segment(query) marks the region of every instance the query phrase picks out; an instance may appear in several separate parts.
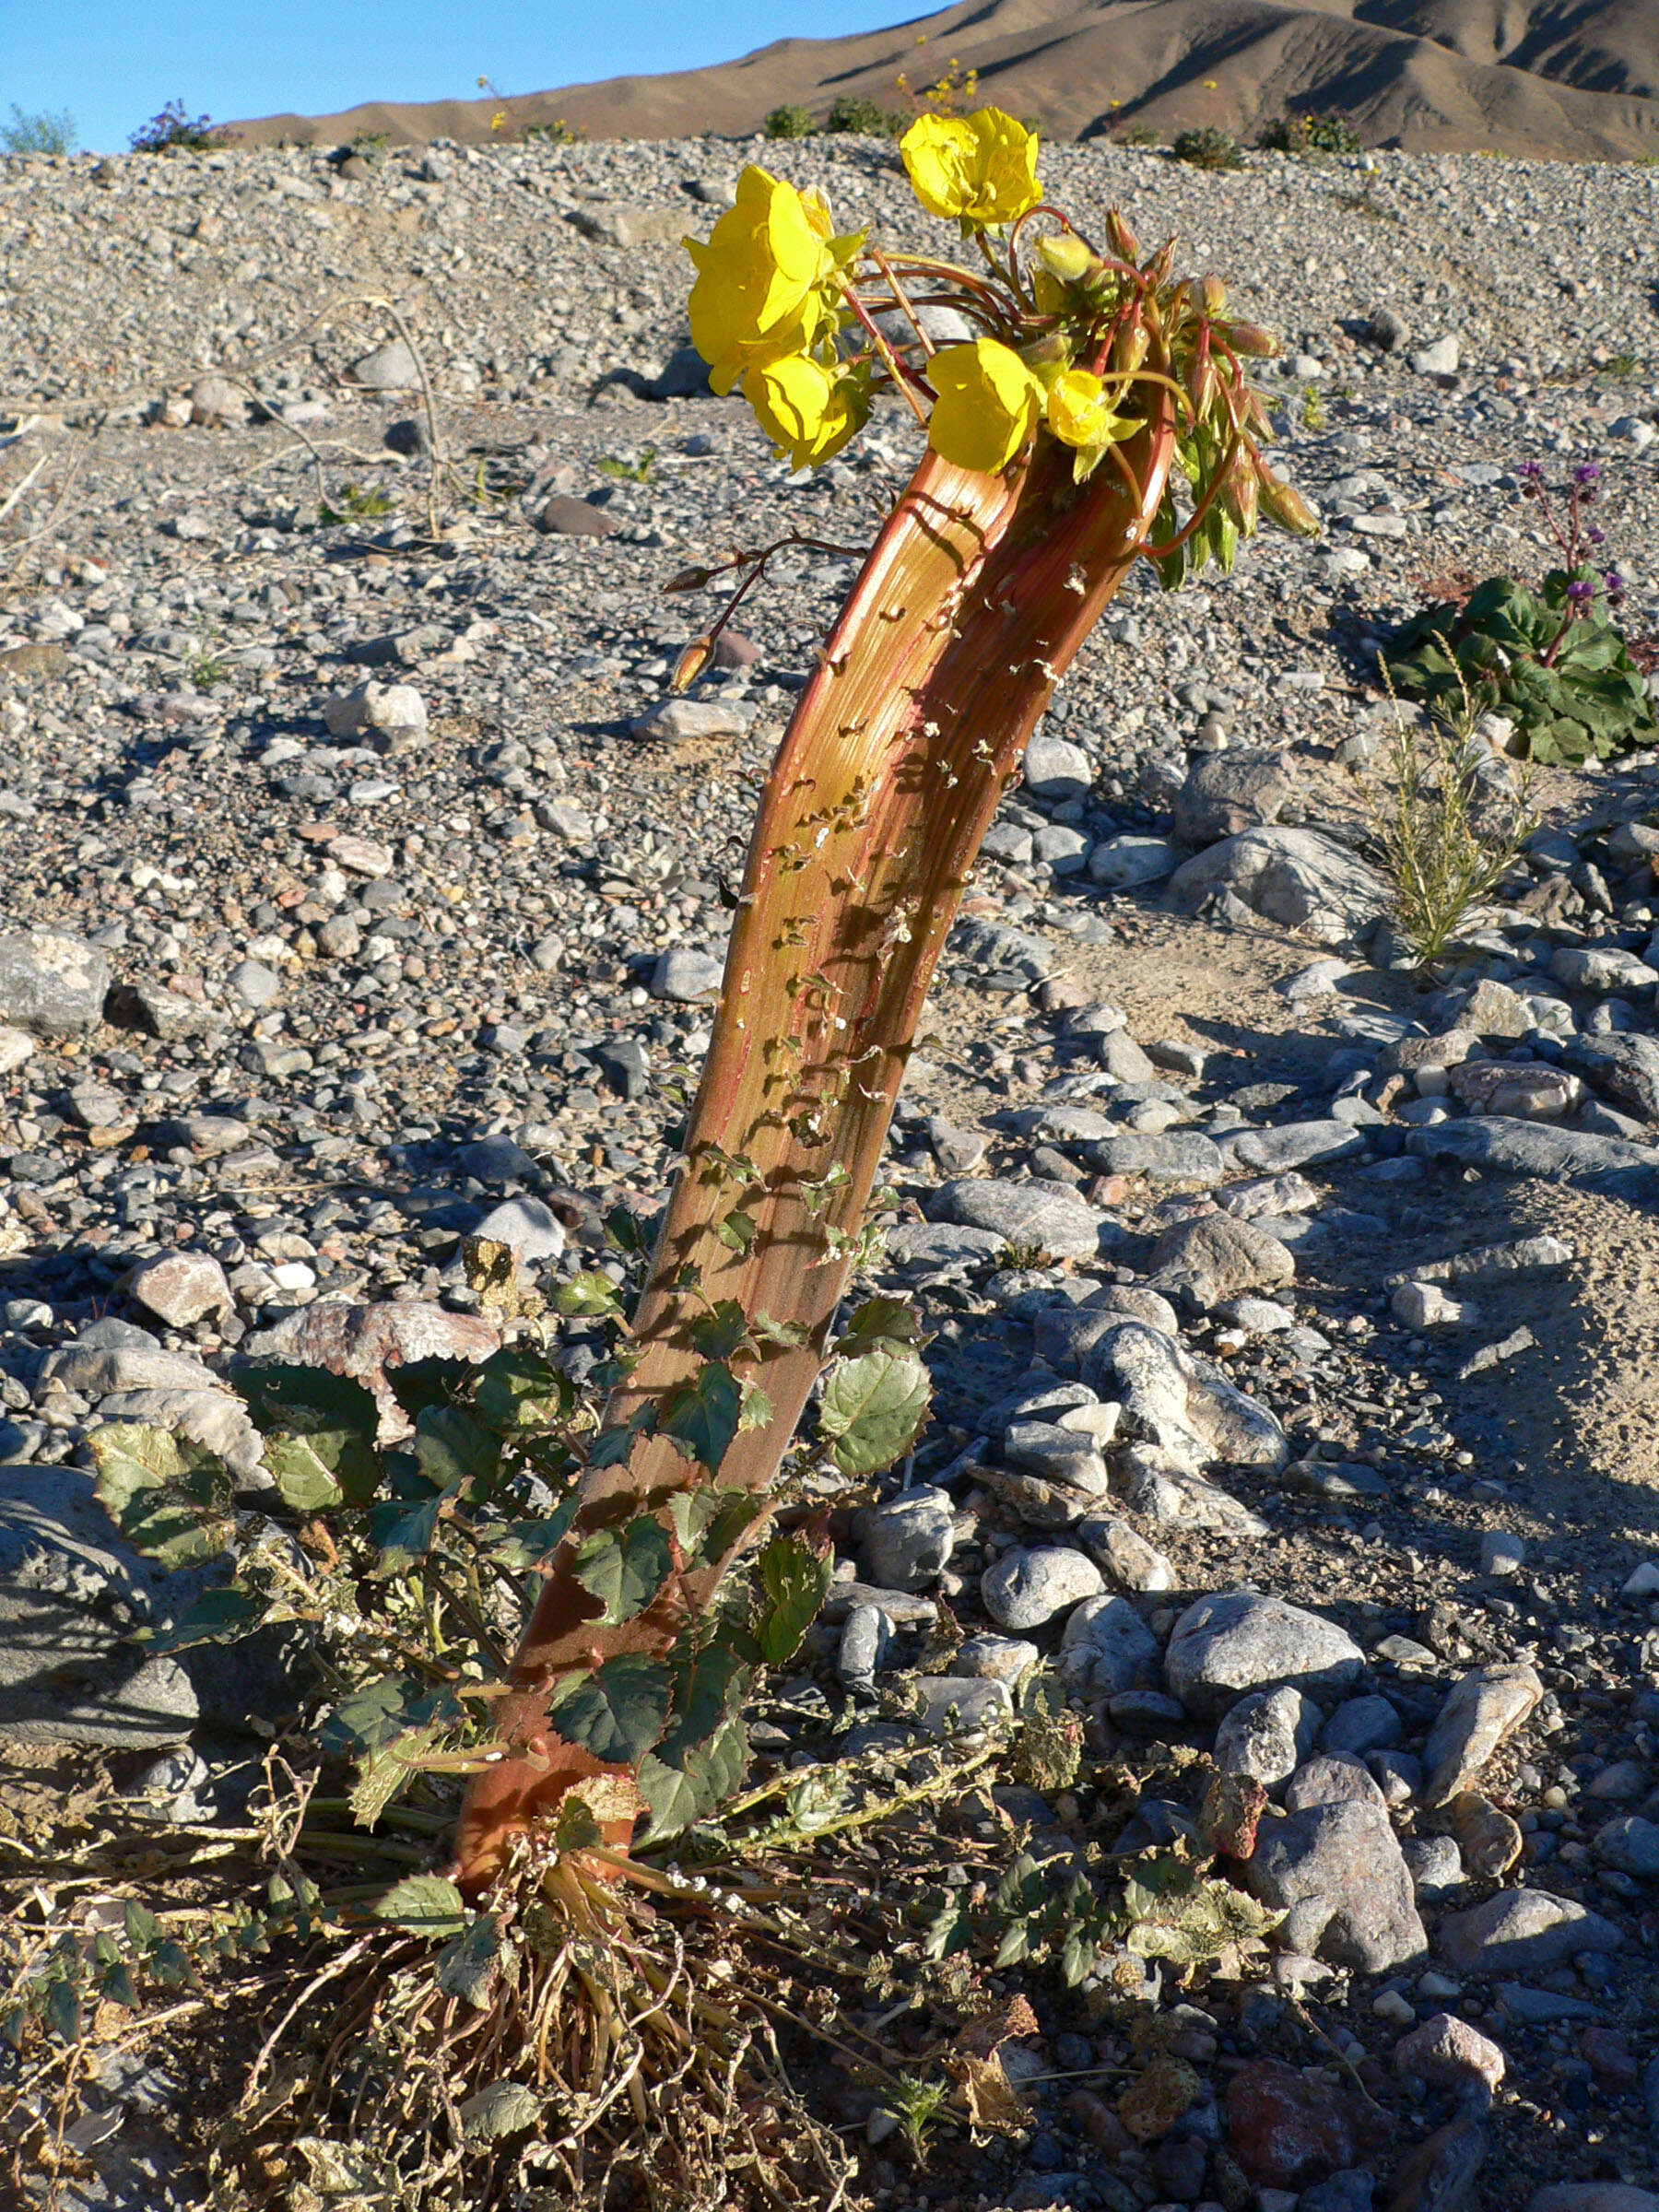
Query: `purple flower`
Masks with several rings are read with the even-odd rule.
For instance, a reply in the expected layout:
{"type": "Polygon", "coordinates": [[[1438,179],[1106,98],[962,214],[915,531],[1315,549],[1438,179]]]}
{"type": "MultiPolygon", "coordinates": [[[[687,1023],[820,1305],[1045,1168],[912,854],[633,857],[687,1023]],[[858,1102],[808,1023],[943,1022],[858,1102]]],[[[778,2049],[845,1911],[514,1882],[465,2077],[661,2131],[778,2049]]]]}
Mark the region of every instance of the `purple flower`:
{"type": "Polygon", "coordinates": [[[1522,464],[1518,472],[1523,482],[1531,483],[1537,483],[1541,481],[1543,474],[1542,465],[1535,459],[1529,459],[1522,464]]]}
{"type": "Polygon", "coordinates": [[[1577,486],[1585,487],[1597,483],[1602,474],[1601,465],[1592,463],[1578,465],[1572,471],[1572,480],[1577,486]]]}
{"type": "Polygon", "coordinates": [[[1607,598],[1611,601],[1616,601],[1623,596],[1626,588],[1624,581],[1617,571],[1608,571],[1603,578],[1607,598]]]}
{"type": "Polygon", "coordinates": [[[1569,602],[1576,606],[1583,606],[1594,597],[1594,585],[1589,581],[1581,579],[1570,582],[1567,587],[1566,595],[1569,602]]]}
{"type": "Polygon", "coordinates": [[[1599,527],[1592,525],[1584,533],[1585,542],[1593,548],[1601,547],[1605,542],[1606,534],[1599,527]]]}

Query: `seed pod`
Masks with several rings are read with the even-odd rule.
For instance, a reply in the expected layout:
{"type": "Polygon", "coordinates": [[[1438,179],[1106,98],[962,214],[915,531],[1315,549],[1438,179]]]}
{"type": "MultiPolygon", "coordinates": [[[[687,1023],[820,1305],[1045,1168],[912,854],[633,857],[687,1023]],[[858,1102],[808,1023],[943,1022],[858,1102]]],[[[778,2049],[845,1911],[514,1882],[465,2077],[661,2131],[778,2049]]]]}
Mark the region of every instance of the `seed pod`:
{"type": "Polygon", "coordinates": [[[1122,216],[1116,209],[1112,209],[1106,217],[1107,235],[1114,255],[1121,260],[1137,264],[1139,256],[1138,243],[1135,235],[1122,216]]]}
{"type": "Polygon", "coordinates": [[[678,694],[688,688],[708,665],[713,654],[713,641],[704,635],[691,641],[681,653],[673,672],[668,688],[671,694],[678,694]]]}
{"type": "Polygon", "coordinates": [[[1038,241],[1037,252],[1046,268],[1063,282],[1075,283],[1086,276],[1096,265],[1096,258],[1082,239],[1073,232],[1066,231],[1044,236],[1038,241]]]}
{"type": "Polygon", "coordinates": [[[1228,324],[1225,335],[1228,342],[1236,353],[1255,358],[1273,358],[1280,352],[1280,347],[1276,337],[1261,326],[1242,322],[1235,322],[1228,324]]]}
{"type": "Polygon", "coordinates": [[[713,572],[711,569],[701,566],[692,566],[679,571],[661,587],[665,594],[687,593],[705,588],[712,579],[713,572]]]}
{"type": "Polygon", "coordinates": [[[1260,482],[1260,500],[1262,510],[1269,519],[1294,535],[1301,536],[1318,536],[1321,526],[1307,502],[1288,484],[1264,470],[1260,482]]]}
{"type": "Polygon", "coordinates": [[[1224,310],[1227,295],[1225,283],[1218,275],[1207,272],[1201,280],[1201,293],[1203,309],[1206,314],[1212,317],[1219,316],[1224,310]]]}

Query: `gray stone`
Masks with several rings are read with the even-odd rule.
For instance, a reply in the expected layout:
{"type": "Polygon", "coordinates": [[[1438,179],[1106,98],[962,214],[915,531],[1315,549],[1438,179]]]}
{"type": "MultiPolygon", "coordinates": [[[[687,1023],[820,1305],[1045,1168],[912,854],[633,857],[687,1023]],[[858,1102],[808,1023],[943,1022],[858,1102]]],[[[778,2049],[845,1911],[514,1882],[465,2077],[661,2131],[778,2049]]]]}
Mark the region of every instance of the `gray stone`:
{"type": "Polygon", "coordinates": [[[1526,2212],[1659,2212],[1659,2194],[1639,2186],[1617,2182],[1553,2183],[1535,2192],[1529,2200],[1526,2212]]]}
{"type": "Polygon", "coordinates": [[[1249,830],[1221,841],[1183,864],[1171,879],[1170,893],[1177,905],[1191,912],[1218,892],[1229,892],[1252,911],[1288,928],[1303,930],[1320,943],[1341,944],[1363,935],[1388,911],[1389,892],[1382,877],[1334,840],[1312,830],[1275,827],[1249,830]]]}
{"type": "Polygon", "coordinates": [[[246,394],[236,383],[220,375],[209,374],[196,380],[189,394],[190,420],[193,425],[217,428],[230,424],[240,425],[246,419],[248,405],[246,394]]]}
{"type": "Polygon", "coordinates": [[[1461,363],[1461,346],[1456,336],[1448,335],[1415,350],[1410,355],[1411,367],[1417,374],[1428,376],[1454,375],[1461,363]]]}
{"type": "Polygon", "coordinates": [[[1319,1616],[1257,1592],[1238,1590],[1201,1599],[1184,1611],[1175,1624],[1164,1661],[1168,1687],[1195,1713],[1218,1718],[1249,1690],[1286,1684],[1327,1703],[1364,1671],[1364,1654],[1341,1628],[1319,1616]]]}
{"type": "Polygon", "coordinates": [[[385,685],[371,679],[325,701],[323,712],[325,724],[331,735],[342,739],[377,733],[386,739],[391,749],[403,749],[424,740],[429,725],[424,700],[414,687],[403,684],[385,685]]]}
{"type": "Polygon", "coordinates": [[[1193,1182],[1207,1186],[1220,1182],[1226,1169],[1219,1147],[1208,1137],[1186,1131],[1167,1131],[1159,1133],[1126,1133],[1089,1147],[1090,1160],[1106,1173],[1145,1177],[1153,1182],[1193,1182]]]}
{"type": "Polygon", "coordinates": [[[1075,1488],[1092,1497],[1104,1495],[1107,1488],[1106,1467],[1098,1439],[1088,1433],[1045,1421],[1018,1421],[1010,1426],[1002,1441],[1002,1455],[1010,1465],[1075,1488]]]}
{"type": "Polygon", "coordinates": [[[1075,1532],[1079,1542],[1110,1581],[1124,1590],[1148,1592],[1168,1591],[1176,1587],[1176,1573],[1169,1559],[1137,1533],[1126,1520],[1113,1514],[1091,1513],[1079,1522],[1075,1532]]]}
{"type": "Polygon", "coordinates": [[[1337,1119],[1317,1119],[1283,1124],[1271,1130],[1247,1131],[1227,1139],[1225,1149],[1229,1163],[1276,1176],[1314,1162],[1353,1155],[1367,1148],[1363,1132],[1337,1119]]]}
{"type": "Polygon", "coordinates": [[[1270,1789],[1292,1776],[1309,1748],[1320,1719],[1319,1708],[1297,1689],[1286,1687],[1268,1691],[1254,1691],[1239,1700],[1219,1721],[1212,1756],[1219,1771],[1254,1780],[1270,1789]]]}
{"type": "Polygon", "coordinates": [[[1441,1924],[1439,1940],[1446,1958],[1455,1971],[1490,1974],[1547,1971],[1590,1950],[1618,1954],[1625,1941],[1617,1924],[1571,1900],[1559,1898],[1539,1888],[1502,1889],[1468,1911],[1446,1917],[1441,1924]]]}
{"type": "Polygon", "coordinates": [[[1446,1159],[1502,1172],[1561,1182],[1586,1180],[1626,1168],[1653,1169],[1659,1161],[1659,1154],[1651,1147],[1615,1137],[1560,1127],[1552,1124],[1495,1116],[1478,1116],[1411,1131],[1406,1139],[1408,1153],[1423,1159],[1446,1159]]]}
{"type": "Polygon", "coordinates": [[[1593,1849],[1601,1863],[1627,1875],[1647,1881],[1659,1881],[1659,1825],[1638,1815],[1626,1815],[1606,1822],[1594,1835],[1593,1849]]]}
{"type": "Polygon", "coordinates": [[[1250,1290],[1277,1288],[1293,1280],[1296,1266],[1289,1252],[1278,1239],[1254,1222],[1218,1213],[1174,1225],[1159,1239],[1150,1255],[1149,1286],[1169,1297],[1184,1292],[1204,1311],[1250,1290]]]}
{"type": "Polygon", "coordinates": [[[1430,1903],[1439,1903],[1463,1885],[1466,1877],[1459,1848],[1452,1836],[1436,1834],[1407,1839],[1402,1847],[1418,1897],[1430,1903]]]}
{"type": "Polygon", "coordinates": [[[1081,1601],[1097,1595],[1104,1589],[1100,1571],[1082,1551],[1056,1547],[1008,1551],[981,1576],[981,1598],[986,1611],[998,1627],[1011,1633],[1021,1633],[1041,1626],[1081,1601]]]}
{"type": "Polygon", "coordinates": [[[1000,1260],[1006,1253],[1006,1239],[994,1230],[930,1223],[903,1223],[887,1232],[887,1254],[900,1268],[939,1270],[962,1267],[1000,1260]]]}
{"type": "MultiPolygon", "coordinates": [[[[1097,1048],[1100,1065],[1120,1084],[1149,1084],[1157,1081],[1157,1069],[1148,1055],[1125,1030],[1121,1029],[1101,1036],[1097,1048]]],[[[1107,1140],[1112,1134],[1110,1123],[1088,1133],[1098,1141],[1107,1140]]],[[[1103,1118],[1090,1115],[1090,1122],[1103,1118]]],[[[1076,1114],[1077,1109],[1065,1110],[1076,1114]]]]}
{"type": "Polygon", "coordinates": [[[1120,1322],[1102,1335],[1085,1358],[1083,1381],[1124,1405],[1123,1434],[1156,1447],[1172,1472],[1197,1474],[1214,1461],[1278,1471],[1288,1462],[1288,1446],[1279,1424],[1269,1410],[1236,1389],[1213,1363],[1193,1358],[1172,1337],[1142,1323],[1120,1322]]]}
{"type": "Polygon", "coordinates": [[[851,1608],[843,1626],[838,1653],[838,1671],[842,1682],[851,1687],[868,1685],[886,1662],[893,1642],[894,1628],[890,1618],[875,1606],[864,1605],[851,1608]]]}
{"type": "Polygon", "coordinates": [[[690,1004],[718,996],[724,977],[724,961],[708,953],[688,947],[674,947],[658,957],[647,986],[653,997],[676,1003],[690,1004]]]}
{"type": "Polygon", "coordinates": [[[504,1200],[485,1214],[471,1231],[474,1236],[509,1246],[522,1261],[535,1263],[559,1258],[566,1249],[567,1233],[563,1225],[543,1200],[522,1196],[504,1200]]]}
{"type": "Polygon", "coordinates": [[[982,1633],[965,1640],[952,1655],[953,1668],[960,1676],[1014,1684],[1040,1663],[1041,1655],[1038,1645],[1024,1640],[982,1633]]]}
{"type": "Polygon", "coordinates": [[[1276,822],[1295,787],[1287,757],[1279,752],[1230,751],[1201,759],[1189,773],[1174,803],[1174,834],[1184,844],[1202,847],[1276,822]]]}
{"type": "Polygon", "coordinates": [[[1289,1811],[1303,1811],[1320,1804],[1361,1803],[1383,1806],[1386,1799],[1375,1780],[1359,1759],[1344,1753],[1321,1752],[1300,1766],[1286,1786],[1284,1803],[1289,1811]]]}
{"type": "Polygon", "coordinates": [[[973,1729],[1006,1715],[1012,1709],[1012,1696],[1006,1682],[984,1677],[918,1677],[913,1685],[921,1703],[921,1724],[929,1735],[941,1735],[973,1729]]]}
{"type": "Polygon", "coordinates": [[[1054,1260],[1099,1258],[1101,1247],[1100,1231],[1105,1218],[1070,1192],[1064,1194],[1054,1185],[964,1178],[944,1184],[928,1204],[931,1218],[955,1226],[994,1231],[1005,1245],[1039,1247],[1054,1260]]]}
{"type": "Polygon", "coordinates": [[[1431,1807],[1445,1805],[1474,1781],[1500,1744],[1530,1715],[1544,1695],[1543,1680],[1529,1664],[1518,1663],[1483,1665],[1468,1671],[1448,1693],[1431,1730],[1423,1754],[1428,1779],[1424,1801],[1431,1807]]]}
{"type": "Polygon", "coordinates": [[[173,1327],[185,1328],[208,1314],[233,1309],[234,1300],[221,1265],[208,1253],[177,1253],[142,1265],[128,1277],[127,1289],[142,1305],[173,1327]]]}
{"type": "Polygon", "coordinates": [[[568,219],[582,234],[596,242],[628,252],[647,243],[677,243],[688,225],[684,201],[659,206],[644,206],[622,201],[598,200],[580,206],[571,211],[568,219]]]}
{"type": "Polygon", "coordinates": [[[1634,1107],[1649,1123],[1659,1123],[1659,1040],[1639,1032],[1574,1039],[1568,1056],[1574,1066],[1606,1089],[1634,1107]]]}
{"type": "Polygon", "coordinates": [[[1022,776],[1026,787],[1041,798],[1058,801],[1086,796],[1092,785],[1094,771],[1088,757],[1081,747],[1040,727],[1028,745],[1022,776]]]}
{"type": "Polygon", "coordinates": [[[243,1006],[256,1009],[271,1003],[281,993],[281,979],[268,967],[253,959],[244,959],[233,967],[228,977],[229,989],[243,1006]]]}
{"type": "Polygon", "coordinates": [[[1392,1747],[1400,1741],[1404,1724],[1397,1708],[1383,1697],[1372,1694],[1343,1700],[1330,1715],[1318,1737],[1322,1749],[1363,1758],[1369,1751],[1392,1747]]]}
{"type": "Polygon", "coordinates": [[[1425,1957],[1428,1940],[1414,1898],[1412,1883],[1385,1808],[1373,1803],[1347,1801],[1320,1804],[1263,1822],[1245,1874],[1250,1889],[1262,1902],[1287,1914],[1278,1937],[1289,1948],[1371,1973],[1388,1972],[1425,1957]]]}
{"type": "Polygon", "coordinates": [[[401,337],[371,351],[352,364],[351,373],[355,381],[366,389],[380,392],[396,392],[418,387],[420,381],[419,369],[412,349],[401,337]]]}
{"type": "Polygon", "coordinates": [[[101,948],[46,929],[0,933],[0,1018],[22,1030],[42,1038],[72,1038],[92,1029],[101,1018],[110,974],[108,954],[101,948]]]}
{"type": "Polygon", "coordinates": [[[1124,889],[1163,882],[1173,873],[1181,859],[1179,848],[1168,840],[1134,834],[1120,834],[1096,842],[1089,855],[1087,871],[1091,882],[1111,888],[1124,889]]]}
{"type": "Polygon", "coordinates": [[[1063,1633],[1059,1663],[1064,1678],[1075,1693],[1112,1696],[1137,1687],[1156,1687],[1158,1680],[1159,1641],[1131,1603],[1123,1596],[1103,1594],[1087,1597],[1071,1612],[1063,1633]]]}
{"type": "Polygon", "coordinates": [[[541,504],[535,516],[535,528],[545,535],[604,538],[613,535],[623,526],[619,517],[586,500],[565,493],[555,493],[541,504]]]}
{"type": "Polygon", "coordinates": [[[1553,953],[1549,962],[1551,977],[1565,988],[1604,995],[1616,991],[1637,990],[1651,993],[1659,981],[1659,972],[1634,955],[1620,949],[1591,947],[1561,947],[1553,953]]]}
{"type": "Polygon", "coordinates": [[[854,1531],[864,1572],[872,1583],[886,1588],[915,1593],[936,1582],[948,1562],[954,1545],[955,1511],[947,1493],[936,1488],[920,1486],[859,1515],[854,1531]]]}

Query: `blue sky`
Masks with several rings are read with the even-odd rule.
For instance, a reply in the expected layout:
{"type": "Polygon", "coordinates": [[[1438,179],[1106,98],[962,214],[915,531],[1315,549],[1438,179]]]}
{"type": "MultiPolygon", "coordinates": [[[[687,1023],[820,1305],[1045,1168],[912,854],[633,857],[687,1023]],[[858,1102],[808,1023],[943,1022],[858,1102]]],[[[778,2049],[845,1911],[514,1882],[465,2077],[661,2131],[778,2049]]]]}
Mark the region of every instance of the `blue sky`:
{"type": "Polygon", "coordinates": [[[782,36],[829,37],[867,29],[931,11],[928,0],[276,0],[262,7],[224,0],[0,0],[0,112],[70,110],[82,146],[101,151],[123,151],[133,130],[172,98],[217,119],[281,112],[328,112],[371,99],[406,100],[474,96],[480,75],[509,95],[621,74],[686,68],[730,59],[782,36]]]}

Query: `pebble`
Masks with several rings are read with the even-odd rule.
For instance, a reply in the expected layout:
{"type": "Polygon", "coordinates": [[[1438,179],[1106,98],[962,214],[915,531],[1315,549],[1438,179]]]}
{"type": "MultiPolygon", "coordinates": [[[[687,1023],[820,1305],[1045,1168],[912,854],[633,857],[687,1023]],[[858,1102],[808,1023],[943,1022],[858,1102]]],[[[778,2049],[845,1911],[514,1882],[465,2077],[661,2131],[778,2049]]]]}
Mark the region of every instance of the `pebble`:
{"type": "Polygon", "coordinates": [[[1430,1806],[1444,1805],[1475,1780],[1500,1744],[1532,1714],[1544,1695],[1544,1685],[1535,1669],[1526,1663],[1489,1665],[1468,1671],[1448,1694],[1432,1726],[1423,1753],[1427,1775],[1424,1801],[1430,1806]]]}
{"type": "Polygon", "coordinates": [[[1004,1630],[1017,1634],[1042,1626],[1083,1599],[1097,1596],[1104,1587],[1100,1571],[1084,1553],[1067,1548],[1042,1547],[1009,1552],[981,1576],[981,1599],[991,1618],[1004,1630]]]}
{"type": "Polygon", "coordinates": [[[936,1583],[949,1562],[955,1544],[955,1509],[948,1495],[941,1489],[924,1487],[906,1492],[864,1513],[855,1527],[864,1572],[874,1584],[888,1589],[916,1593],[936,1583]]]}
{"type": "Polygon", "coordinates": [[[1167,1686],[1194,1712],[1218,1716],[1252,1689],[1283,1685],[1295,1688],[1311,1698],[1328,1700],[1359,1678],[1364,1668],[1364,1654],[1341,1628],[1304,1609],[1253,1591],[1236,1591],[1199,1600],[1177,1618],[1164,1659],[1167,1686]]]}

